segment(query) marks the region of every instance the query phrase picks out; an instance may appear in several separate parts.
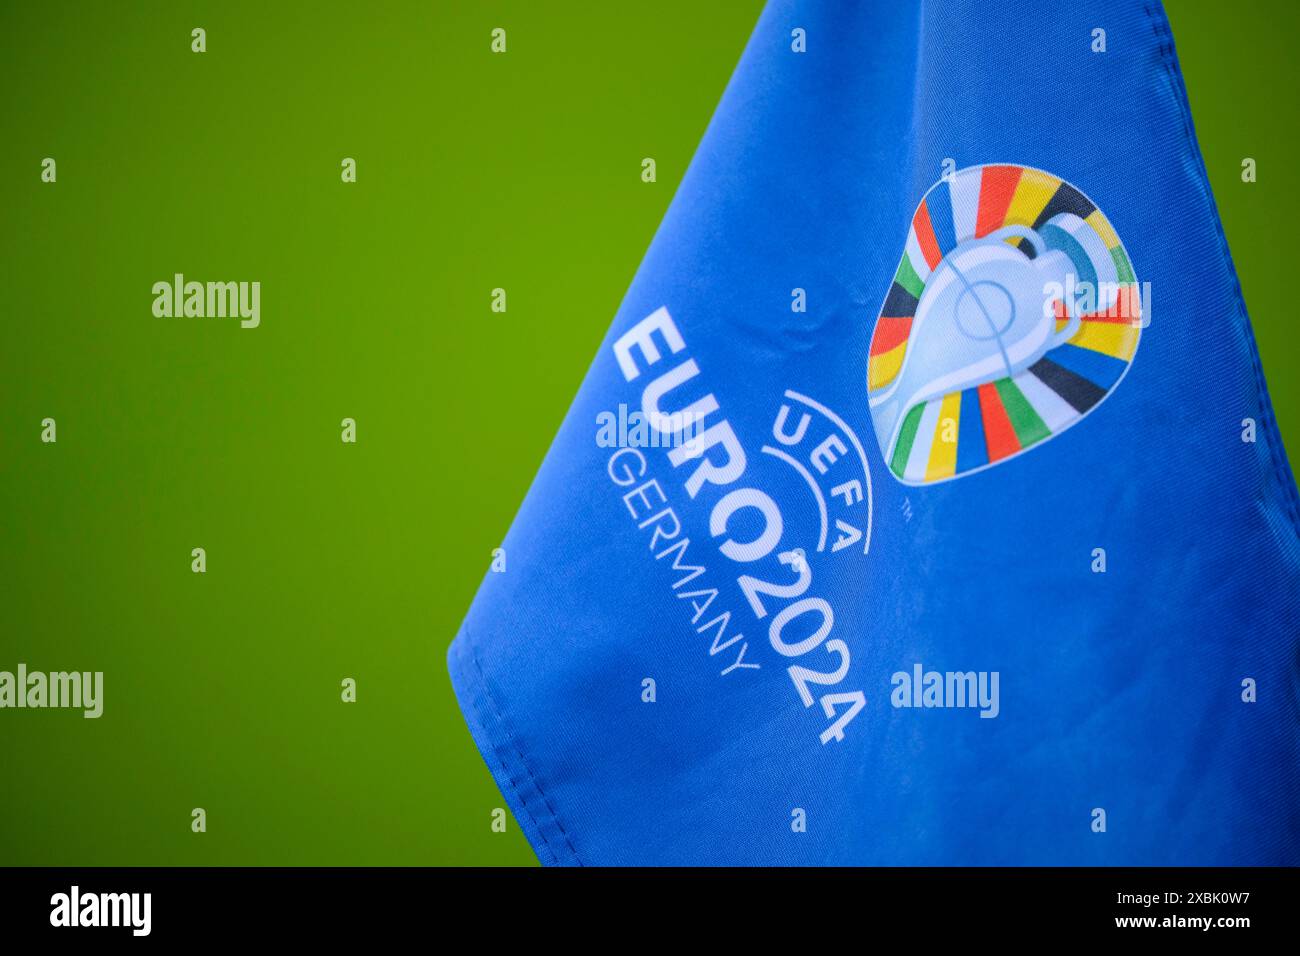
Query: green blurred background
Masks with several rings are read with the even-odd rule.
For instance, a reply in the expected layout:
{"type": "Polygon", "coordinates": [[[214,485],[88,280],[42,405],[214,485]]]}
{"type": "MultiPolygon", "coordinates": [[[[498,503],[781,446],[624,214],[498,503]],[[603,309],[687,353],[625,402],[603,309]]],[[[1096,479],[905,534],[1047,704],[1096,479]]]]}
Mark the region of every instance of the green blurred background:
{"type": "MultiPolygon", "coordinates": [[[[673,194],[762,6],[759,1],[662,0],[654,6],[565,2],[63,3],[2,1],[0,16],[0,252],[7,296],[0,331],[0,669],[105,671],[105,715],[86,721],[78,711],[0,710],[0,864],[495,864],[536,862],[514,822],[494,834],[490,814],[503,803],[465,728],[451,693],[443,655],[673,194]],[[261,281],[262,327],[245,331],[232,319],[155,319],[151,286],[179,271],[189,279],[261,281]],[[507,29],[507,54],[489,51],[492,28],[507,29]],[[40,443],[43,418],[57,419],[58,443],[40,443]],[[640,181],[642,157],[657,160],[658,183],[640,181]],[[357,159],[358,182],[340,182],[342,158],[357,159]],[[207,29],[207,53],[190,52],[192,28],[207,29]],[[57,184],[39,181],[45,156],[57,159],[57,184]],[[357,444],[340,441],[342,418],[357,420],[357,444]],[[342,678],[357,680],[357,703],[340,702],[342,678]],[[193,807],[207,810],[207,833],[190,832],[193,807]],[[193,547],[206,548],[207,573],[191,573],[193,547]],[[493,288],[507,289],[507,312],[490,311],[493,288]]],[[[1292,50],[1300,4],[1177,0],[1169,6],[1203,151],[1251,311],[1283,433],[1294,455],[1300,447],[1300,398],[1284,236],[1300,215],[1296,191],[1288,182],[1300,98],[1292,50]],[[1240,182],[1244,156],[1258,160],[1259,182],[1240,182]]]]}

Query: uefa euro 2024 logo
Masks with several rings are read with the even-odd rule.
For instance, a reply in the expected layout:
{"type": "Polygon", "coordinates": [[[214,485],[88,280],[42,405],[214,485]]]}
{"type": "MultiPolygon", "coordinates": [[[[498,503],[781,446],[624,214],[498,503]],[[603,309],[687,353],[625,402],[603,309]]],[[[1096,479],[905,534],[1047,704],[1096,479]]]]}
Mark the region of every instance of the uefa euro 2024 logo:
{"type": "Polygon", "coordinates": [[[1103,213],[1076,187],[1046,172],[1016,165],[982,165],[961,170],[936,183],[922,199],[912,219],[903,255],[875,326],[868,357],[868,396],[875,432],[890,472],[905,485],[924,485],[952,479],[1007,461],[1069,428],[1098,406],[1122,380],[1140,344],[1143,299],[1126,250],[1103,213]]]}

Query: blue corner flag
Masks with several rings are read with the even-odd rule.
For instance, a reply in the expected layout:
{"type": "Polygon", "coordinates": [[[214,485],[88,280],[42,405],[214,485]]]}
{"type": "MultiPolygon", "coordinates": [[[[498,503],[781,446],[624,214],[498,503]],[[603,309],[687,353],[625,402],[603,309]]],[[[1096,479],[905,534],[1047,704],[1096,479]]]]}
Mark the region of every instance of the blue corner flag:
{"type": "Polygon", "coordinates": [[[1300,864],[1300,508],[1194,132],[1168,25],[1158,2],[929,1],[913,4],[772,3],[764,13],[671,207],[505,540],[506,570],[489,572],[448,654],[453,684],[474,739],[540,859],[549,864],[1187,865],[1300,864]]]}

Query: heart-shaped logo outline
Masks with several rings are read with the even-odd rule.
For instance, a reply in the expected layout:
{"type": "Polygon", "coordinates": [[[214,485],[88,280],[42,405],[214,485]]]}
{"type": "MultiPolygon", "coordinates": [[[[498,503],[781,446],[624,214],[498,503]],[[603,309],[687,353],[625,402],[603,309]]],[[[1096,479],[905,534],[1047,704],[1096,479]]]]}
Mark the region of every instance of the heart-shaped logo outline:
{"type": "MultiPolygon", "coordinates": [[[[1076,186],[1041,169],[1000,162],[967,167],[943,177],[924,194],[912,218],[903,254],[875,324],[868,352],[867,388],[873,423],[888,471],[903,485],[925,486],[974,474],[1010,460],[1064,432],[1096,409],[1119,385],[1136,355],[1143,325],[1140,287],[1127,250],[1100,209],[1076,186]],[[1061,298],[1051,303],[1045,287],[1037,291],[1040,302],[1056,311],[1036,340],[1010,356],[985,304],[997,282],[968,282],[956,260],[966,263],[1009,258],[1004,250],[983,248],[1000,242],[1032,261],[1068,271],[1061,298]],[[961,382],[960,371],[934,381],[938,390],[952,380],[963,386],[932,395],[924,389],[910,391],[921,400],[898,394],[909,358],[925,352],[924,344],[913,350],[919,332],[928,325],[932,341],[951,345],[953,333],[931,316],[949,304],[955,321],[963,323],[958,310],[971,311],[973,302],[991,329],[988,363],[1006,363],[1002,372],[979,382],[961,382]]],[[[980,362],[962,371],[979,370],[980,362]]]]}

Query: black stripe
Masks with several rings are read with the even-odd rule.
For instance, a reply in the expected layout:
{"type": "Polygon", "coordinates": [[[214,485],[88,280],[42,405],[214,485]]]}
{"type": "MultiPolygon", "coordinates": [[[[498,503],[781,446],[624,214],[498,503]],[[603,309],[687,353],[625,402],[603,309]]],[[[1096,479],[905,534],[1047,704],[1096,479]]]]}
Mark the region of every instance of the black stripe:
{"type": "Polygon", "coordinates": [[[1033,228],[1038,229],[1054,216],[1063,213],[1072,213],[1080,218],[1086,219],[1096,208],[1087,198],[1070,184],[1062,182],[1033,224],[1033,228]]]}
{"type": "Polygon", "coordinates": [[[1016,248],[1023,253],[1030,259],[1036,258],[1037,253],[1035,247],[1026,239],[1021,238],[1016,245],[1016,248]]]}
{"type": "Polygon", "coordinates": [[[1072,371],[1044,357],[1029,368],[1031,372],[1081,414],[1085,413],[1105,396],[1106,391],[1096,384],[1072,371]]]}
{"type": "Polygon", "coordinates": [[[895,281],[892,286],[882,309],[881,315],[885,317],[911,317],[915,315],[918,299],[895,281]]]}

